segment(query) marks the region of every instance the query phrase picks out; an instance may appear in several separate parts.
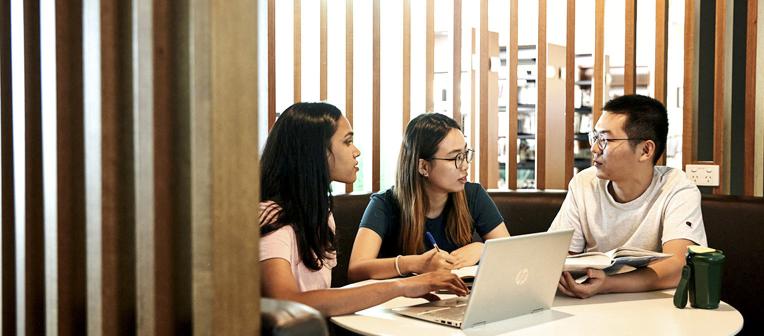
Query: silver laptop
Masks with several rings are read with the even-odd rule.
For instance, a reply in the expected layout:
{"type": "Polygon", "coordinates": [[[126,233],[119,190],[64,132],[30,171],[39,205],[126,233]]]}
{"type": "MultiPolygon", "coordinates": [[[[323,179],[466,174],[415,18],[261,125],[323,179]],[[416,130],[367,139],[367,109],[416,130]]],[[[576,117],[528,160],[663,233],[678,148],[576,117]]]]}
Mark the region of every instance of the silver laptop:
{"type": "Polygon", "coordinates": [[[395,308],[391,310],[402,315],[464,329],[505,319],[549,309],[552,305],[572,236],[574,230],[565,230],[494,239],[486,241],[471,293],[468,297],[456,298],[426,303],[408,307],[395,308]]]}

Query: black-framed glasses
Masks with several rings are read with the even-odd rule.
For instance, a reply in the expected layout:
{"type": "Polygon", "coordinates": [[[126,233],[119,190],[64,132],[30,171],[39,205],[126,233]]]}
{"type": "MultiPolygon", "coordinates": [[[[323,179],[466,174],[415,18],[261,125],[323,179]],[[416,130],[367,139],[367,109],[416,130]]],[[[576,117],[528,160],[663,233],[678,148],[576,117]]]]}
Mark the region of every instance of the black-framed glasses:
{"type": "Polygon", "coordinates": [[[649,139],[637,138],[604,138],[604,134],[594,131],[588,133],[589,141],[590,146],[594,146],[595,142],[600,150],[604,151],[610,141],[636,140],[644,141],[649,139]]]}
{"type": "Polygon", "coordinates": [[[438,160],[453,161],[457,169],[459,169],[465,161],[468,165],[473,159],[474,155],[474,151],[471,149],[467,149],[467,150],[458,154],[452,158],[439,158],[433,157],[429,160],[438,160]]]}

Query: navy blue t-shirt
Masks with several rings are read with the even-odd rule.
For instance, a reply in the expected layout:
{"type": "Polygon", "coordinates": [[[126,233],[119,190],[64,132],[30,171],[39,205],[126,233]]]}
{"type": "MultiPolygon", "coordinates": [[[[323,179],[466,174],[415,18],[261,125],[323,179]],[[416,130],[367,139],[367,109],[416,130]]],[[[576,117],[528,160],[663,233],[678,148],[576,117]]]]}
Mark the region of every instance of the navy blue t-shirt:
{"type": "MultiPolygon", "coordinates": [[[[361,220],[360,226],[373,230],[382,238],[382,245],[380,249],[379,257],[389,257],[401,254],[399,245],[400,235],[400,212],[398,203],[392,188],[386,191],[373,194],[361,220]]],[[[473,220],[473,241],[483,241],[481,237],[494,229],[504,221],[494,202],[480,184],[467,182],[464,187],[469,210],[473,220]]],[[[448,239],[445,230],[446,218],[449,209],[445,209],[438,217],[433,219],[426,218],[425,229],[433,235],[440,249],[450,252],[461,247],[448,239]]],[[[432,248],[431,244],[422,236],[426,249],[432,248]]]]}

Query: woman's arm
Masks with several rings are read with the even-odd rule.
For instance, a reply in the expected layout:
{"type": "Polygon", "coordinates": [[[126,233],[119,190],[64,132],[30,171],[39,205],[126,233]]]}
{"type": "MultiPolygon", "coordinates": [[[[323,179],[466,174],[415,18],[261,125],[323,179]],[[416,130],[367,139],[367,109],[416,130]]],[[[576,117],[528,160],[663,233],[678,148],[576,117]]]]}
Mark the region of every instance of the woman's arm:
{"type": "MultiPolygon", "coordinates": [[[[348,269],[348,277],[350,281],[359,281],[369,279],[385,279],[399,276],[398,271],[395,266],[395,258],[377,258],[382,242],[381,237],[374,231],[367,228],[361,227],[358,231],[356,238],[354,242],[348,269]]],[[[401,256],[398,261],[398,267],[402,274],[417,273],[423,273],[432,271],[453,269],[454,258],[444,252],[438,253],[433,249],[421,255],[409,255],[401,256]]]]}
{"type": "MultiPolygon", "coordinates": [[[[451,254],[455,259],[454,267],[458,268],[475,265],[479,260],[483,250],[484,244],[481,242],[474,242],[451,252],[451,254]]],[[[483,240],[506,237],[510,236],[505,224],[502,222],[489,232],[482,236],[483,240]]]]}
{"type": "Polygon", "coordinates": [[[380,304],[398,296],[415,297],[427,296],[431,291],[444,289],[461,296],[468,294],[467,288],[463,281],[449,272],[435,272],[409,278],[372,284],[349,288],[326,289],[301,292],[298,287],[288,261],[280,258],[272,258],[260,262],[262,278],[261,287],[264,297],[300,302],[316,309],[326,316],[342,315],[351,313],[380,304]]]}

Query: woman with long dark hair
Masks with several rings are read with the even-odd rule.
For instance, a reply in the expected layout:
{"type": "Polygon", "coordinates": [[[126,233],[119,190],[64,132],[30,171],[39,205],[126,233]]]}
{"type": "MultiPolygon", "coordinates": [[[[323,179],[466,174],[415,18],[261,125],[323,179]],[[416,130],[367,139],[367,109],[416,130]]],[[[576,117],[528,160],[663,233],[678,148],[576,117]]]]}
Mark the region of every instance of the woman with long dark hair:
{"type": "Polygon", "coordinates": [[[453,269],[476,264],[482,252],[483,244],[481,240],[510,236],[497,207],[479,184],[467,182],[467,171],[473,156],[472,150],[468,148],[463,134],[458,124],[452,119],[442,114],[426,113],[415,118],[408,124],[400,150],[395,187],[373,195],[362,218],[352,251],[349,268],[349,278],[356,281],[371,278],[388,278],[413,273],[453,269]]]}
{"type": "Polygon", "coordinates": [[[434,272],[391,282],[385,282],[350,288],[331,289],[331,268],[336,265],[334,226],[330,185],[332,181],[352,183],[356,180],[358,149],[353,143],[353,131],[348,121],[335,106],[324,103],[297,103],[286,109],[276,122],[267,139],[261,162],[261,198],[265,201],[260,206],[262,210],[260,221],[260,260],[262,279],[261,285],[263,296],[300,302],[313,307],[327,316],[350,313],[376,305],[398,296],[416,297],[427,296],[431,291],[444,289],[459,295],[467,295],[466,285],[456,276],[448,272],[434,272]]]}

